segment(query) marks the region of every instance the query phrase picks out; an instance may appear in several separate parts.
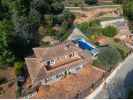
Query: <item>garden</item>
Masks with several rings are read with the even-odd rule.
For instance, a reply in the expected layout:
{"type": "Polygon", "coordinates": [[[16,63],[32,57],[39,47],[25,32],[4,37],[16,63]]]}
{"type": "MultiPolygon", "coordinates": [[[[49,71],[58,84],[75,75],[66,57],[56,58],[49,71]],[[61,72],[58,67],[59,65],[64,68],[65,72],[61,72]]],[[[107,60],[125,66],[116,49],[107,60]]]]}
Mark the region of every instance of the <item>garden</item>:
{"type": "Polygon", "coordinates": [[[56,15],[47,15],[43,16],[45,17],[45,20],[44,24],[41,25],[39,29],[41,46],[50,46],[50,44],[52,44],[53,41],[56,45],[56,42],[61,42],[65,40],[70,34],[73,29],[74,25],[73,27],[73,22],[75,18],[75,17],[72,13],[67,10],[64,10],[62,14],[56,15]],[[45,38],[48,37],[47,39],[45,38]]]}
{"type": "Polygon", "coordinates": [[[77,27],[85,34],[88,39],[88,41],[91,41],[97,48],[99,52],[99,53],[96,57],[96,59],[94,59],[93,65],[97,67],[101,68],[107,71],[111,71],[114,68],[123,60],[127,57],[130,51],[128,47],[127,49],[127,45],[126,47],[121,41],[116,41],[114,37],[116,36],[119,31],[118,31],[116,27],[112,26],[107,26],[104,28],[101,27],[100,22],[99,20],[95,20],[90,22],[85,22],[77,25],[77,27]],[[102,45],[97,44],[97,42],[96,41],[101,37],[100,41],[105,42],[107,42],[103,44],[106,44],[101,46],[102,45]],[[103,38],[104,36],[104,40],[103,38]]]}

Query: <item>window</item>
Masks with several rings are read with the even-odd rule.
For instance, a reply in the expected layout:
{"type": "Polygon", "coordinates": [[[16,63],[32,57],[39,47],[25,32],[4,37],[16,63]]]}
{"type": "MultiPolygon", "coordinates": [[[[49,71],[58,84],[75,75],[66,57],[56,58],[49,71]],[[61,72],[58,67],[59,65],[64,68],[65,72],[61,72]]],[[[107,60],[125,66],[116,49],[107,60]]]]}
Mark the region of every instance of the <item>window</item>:
{"type": "Polygon", "coordinates": [[[51,59],[53,60],[49,60],[46,62],[48,66],[53,65],[55,64],[55,60],[51,59]]]}
{"type": "Polygon", "coordinates": [[[76,57],[80,57],[79,56],[77,52],[74,52],[74,56],[76,57]]]}
{"type": "Polygon", "coordinates": [[[60,73],[56,75],[56,78],[61,78],[63,76],[62,73],[60,73]]]}
{"type": "Polygon", "coordinates": [[[69,55],[70,58],[74,57],[74,53],[72,53],[70,54],[69,55]]]}
{"type": "Polygon", "coordinates": [[[69,56],[65,55],[65,59],[69,56]]]}

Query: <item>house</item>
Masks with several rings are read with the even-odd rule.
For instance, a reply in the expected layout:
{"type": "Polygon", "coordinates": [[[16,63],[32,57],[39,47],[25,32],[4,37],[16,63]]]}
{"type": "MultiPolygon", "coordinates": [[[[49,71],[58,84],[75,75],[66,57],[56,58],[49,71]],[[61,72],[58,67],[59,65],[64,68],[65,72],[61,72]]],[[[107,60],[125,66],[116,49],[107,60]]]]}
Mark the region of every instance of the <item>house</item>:
{"type": "Polygon", "coordinates": [[[62,78],[66,75],[79,72],[81,68],[85,67],[87,65],[92,63],[91,57],[84,52],[83,51],[83,50],[78,47],[73,43],[70,41],[66,41],[66,42],[56,45],[56,46],[44,48],[42,47],[33,48],[34,54],[32,57],[29,57],[25,58],[26,63],[29,74],[32,81],[32,84],[35,85],[39,84],[44,85],[50,84],[62,78]]]}

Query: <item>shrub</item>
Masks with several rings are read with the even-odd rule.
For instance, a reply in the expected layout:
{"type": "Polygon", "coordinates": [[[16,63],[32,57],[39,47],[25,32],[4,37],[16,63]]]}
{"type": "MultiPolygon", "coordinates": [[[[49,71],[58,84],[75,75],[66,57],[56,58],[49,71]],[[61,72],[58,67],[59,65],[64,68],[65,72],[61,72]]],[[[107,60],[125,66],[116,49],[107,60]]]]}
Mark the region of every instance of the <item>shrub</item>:
{"type": "Polygon", "coordinates": [[[20,61],[16,62],[15,61],[14,67],[15,65],[15,72],[17,76],[23,73],[24,67],[24,63],[20,61]]]}
{"type": "Polygon", "coordinates": [[[85,3],[89,4],[87,5],[92,5],[97,4],[97,0],[85,0],[85,3]]]}
{"type": "Polygon", "coordinates": [[[97,37],[97,35],[96,34],[92,34],[88,36],[88,38],[90,41],[94,41],[94,43],[97,37]]]}
{"type": "Polygon", "coordinates": [[[133,1],[131,0],[127,0],[127,3],[124,3],[123,8],[123,12],[126,17],[131,21],[133,21],[133,1]]]}
{"type": "Polygon", "coordinates": [[[87,31],[91,32],[95,32],[99,31],[100,28],[101,30],[100,24],[98,20],[93,20],[95,21],[88,22],[84,22],[80,24],[77,25],[78,28],[83,32],[89,32],[87,31]]]}
{"type": "Polygon", "coordinates": [[[64,18],[64,21],[70,24],[73,24],[73,22],[75,19],[75,15],[69,11],[68,10],[64,10],[63,14],[64,18]]]}
{"type": "Polygon", "coordinates": [[[12,34],[12,29],[13,25],[11,21],[5,20],[1,21],[0,22],[0,65],[12,65],[14,63],[15,57],[10,47],[10,44],[12,40],[10,35],[12,34]]]}
{"type": "Polygon", "coordinates": [[[52,13],[55,14],[59,14],[64,10],[64,6],[63,3],[59,2],[61,3],[57,2],[55,2],[51,4],[52,13]]]}
{"type": "Polygon", "coordinates": [[[16,93],[16,98],[17,98],[21,96],[21,87],[17,86],[16,93]]]}
{"type": "Polygon", "coordinates": [[[87,32],[88,31],[89,23],[87,22],[83,22],[85,23],[78,24],[77,27],[83,32],[87,32]]]}
{"type": "Polygon", "coordinates": [[[53,25],[59,24],[60,26],[62,24],[63,20],[63,15],[54,15],[53,18],[53,25]]]}
{"type": "Polygon", "coordinates": [[[110,44],[120,52],[122,59],[126,59],[124,58],[127,57],[130,50],[123,44],[119,42],[114,42],[113,40],[109,42],[111,43],[110,44]]]}
{"type": "Polygon", "coordinates": [[[125,1],[123,0],[113,0],[114,3],[121,4],[125,1]]]}
{"type": "Polygon", "coordinates": [[[0,85],[3,84],[7,82],[7,79],[5,77],[1,77],[3,78],[0,78],[0,85]]]}
{"type": "Polygon", "coordinates": [[[100,67],[108,71],[110,70],[121,61],[121,56],[117,49],[116,49],[112,47],[103,47],[100,49],[100,53],[98,55],[96,60],[94,60],[93,65],[99,67],[100,67]]]}
{"type": "Polygon", "coordinates": [[[89,22],[89,27],[99,27],[100,25],[100,21],[98,20],[94,20],[89,22]]]}
{"type": "Polygon", "coordinates": [[[104,35],[110,37],[114,37],[117,33],[118,32],[116,28],[112,26],[108,26],[104,28],[102,32],[103,34],[104,35]]]}

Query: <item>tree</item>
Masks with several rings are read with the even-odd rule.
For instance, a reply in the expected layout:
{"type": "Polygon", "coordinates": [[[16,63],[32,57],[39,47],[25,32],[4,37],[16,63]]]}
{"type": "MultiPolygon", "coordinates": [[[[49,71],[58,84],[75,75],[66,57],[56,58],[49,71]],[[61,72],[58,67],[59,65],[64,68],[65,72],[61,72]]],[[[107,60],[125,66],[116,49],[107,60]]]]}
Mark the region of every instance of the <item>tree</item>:
{"type": "Polygon", "coordinates": [[[75,15],[70,12],[71,11],[66,10],[65,9],[63,13],[64,15],[64,23],[65,21],[68,25],[68,28],[70,26],[71,28],[71,24],[72,26],[75,19],[75,15]]]}
{"type": "Polygon", "coordinates": [[[19,61],[17,62],[14,63],[14,64],[16,76],[18,76],[22,74],[24,70],[24,63],[19,61]]]}
{"type": "Polygon", "coordinates": [[[64,4],[63,6],[62,0],[33,0],[31,3],[31,8],[33,8],[37,10],[40,14],[41,16],[42,14],[42,19],[44,15],[47,14],[58,14],[62,13],[62,12],[64,9],[64,4]]]}
{"type": "Polygon", "coordinates": [[[123,11],[124,15],[129,19],[127,20],[133,21],[133,1],[132,0],[128,0],[128,2],[126,3],[124,3],[123,7],[123,11]]]}
{"type": "Polygon", "coordinates": [[[52,3],[51,6],[51,12],[54,14],[59,14],[64,10],[64,6],[63,3],[60,3],[56,1],[57,2],[52,3]]]}
{"type": "Polygon", "coordinates": [[[122,4],[124,0],[113,0],[113,2],[118,4],[122,4]]]}
{"type": "Polygon", "coordinates": [[[6,20],[0,22],[0,63],[1,65],[5,64],[9,65],[7,64],[13,64],[14,60],[15,60],[15,56],[14,56],[12,51],[10,49],[10,44],[11,40],[10,35],[13,31],[12,30],[12,23],[9,21],[4,21],[6,20]]]}
{"type": "Polygon", "coordinates": [[[109,70],[121,61],[121,56],[117,49],[116,49],[112,47],[103,47],[105,48],[101,48],[100,53],[99,53],[97,58],[98,59],[94,60],[94,65],[97,66],[104,68],[105,70],[109,70]]]}
{"type": "Polygon", "coordinates": [[[1,0],[0,1],[0,20],[7,19],[11,18],[10,17],[10,15],[8,7],[4,4],[3,4],[1,0]]]}
{"type": "Polygon", "coordinates": [[[97,0],[85,0],[85,3],[89,4],[87,5],[92,5],[97,4],[97,0]]]}
{"type": "Polygon", "coordinates": [[[104,28],[102,34],[103,32],[103,35],[110,37],[112,37],[116,35],[118,31],[117,30],[115,27],[111,26],[108,26],[104,28]]]}
{"type": "Polygon", "coordinates": [[[84,22],[80,24],[78,24],[78,28],[83,32],[84,32],[84,33],[88,31],[89,25],[89,23],[88,22],[84,22]]]}
{"type": "Polygon", "coordinates": [[[17,23],[16,21],[15,34],[13,36],[13,40],[11,44],[12,48],[12,50],[15,54],[18,57],[24,59],[22,58],[32,53],[32,48],[38,45],[38,35],[37,28],[38,30],[38,25],[33,22],[37,22],[33,20],[35,19],[33,18],[34,19],[27,17],[22,17],[24,16],[20,17],[20,19],[18,19],[17,23]]]}
{"type": "MultiPolygon", "coordinates": [[[[26,56],[31,54],[32,52],[32,48],[39,45],[39,36],[38,29],[40,25],[45,20],[43,16],[47,14],[52,15],[61,13],[64,9],[64,5],[60,2],[63,0],[0,0],[2,3],[0,1],[0,7],[3,8],[3,6],[2,4],[6,5],[10,13],[11,13],[10,20],[12,22],[12,26],[13,32],[10,33],[10,29],[8,32],[2,31],[2,33],[0,35],[2,35],[2,38],[6,38],[5,37],[9,38],[9,36],[5,34],[9,33],[11,34],[10,38],[11,37],[13,41],[11,41],[9,47],[10,45],[11,53],[10,54],[14,53],[16,57],[24,59],[23,58],[26,56]]],[[[0,16],[2,15],[2,19],[4,14],[3,12],[0,16]]],[[[9,49],[5,49],[8,50],[10,51],[9,49]]],[[[6,10],[5,12],[7,12],[6,10]]],[[[3,46],[2,48],[4,48],[3,46]]],[[[2,54],[4,54],[3,52],[2,54]]]]}
{"type": "Polygon", "coordinates": [[[11,44],[12,50],[16,56],[16,57],[24,59],[22,58],[32,53],[32,49],[33,47],[38,45],[38,29],[40,21],[40,16],[35,14],[39,14],[38,13],[35,9],[32,9],[30,5],[31,5],[31,0],[13,0],[15,1],[11,1],[11,5],[7,4],[9,6],[10,10],[11,13],[12,11],[12,19],[11,19],[14,25],[13,30],[14,28],[14,34],[12,36],[13,40],[11,44]]]}

